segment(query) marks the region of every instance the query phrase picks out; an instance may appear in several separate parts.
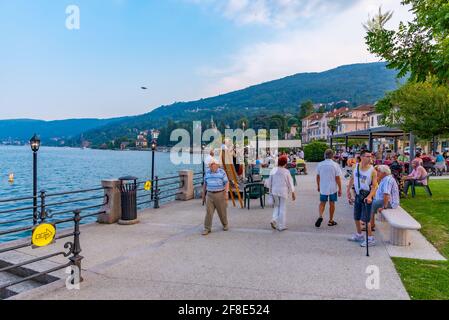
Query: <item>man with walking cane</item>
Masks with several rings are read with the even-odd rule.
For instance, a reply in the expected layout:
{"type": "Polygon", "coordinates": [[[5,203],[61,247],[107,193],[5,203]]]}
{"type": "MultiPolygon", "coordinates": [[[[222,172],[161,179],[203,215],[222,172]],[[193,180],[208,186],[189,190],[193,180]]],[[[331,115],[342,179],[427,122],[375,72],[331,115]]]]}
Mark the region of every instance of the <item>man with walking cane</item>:
{"type": "Polygon", "coordinates": [[[354,203],[354,217],[356,229],[357,232],[348,240],[352,241],[359,242],[362,247],[367,247],[367,255],[369,255],[368,246],[374,246],[376,243],[372,231],[370,222],[371,218],[371,212],[372,200],[375,195],[378,186],[376,170],[374,168],[371,164],[372,155],[370,151],[366,150],[361,152],[361,162],[357,164],[353,167],[353,173],[347,187],[347,196],[350,203],[354,203]],[[366,234],[366,239],[362,233],[361,221],[365,222],[366,234]],[[355,199],[352,199],[351,190],[354,185],[355,199]]]}

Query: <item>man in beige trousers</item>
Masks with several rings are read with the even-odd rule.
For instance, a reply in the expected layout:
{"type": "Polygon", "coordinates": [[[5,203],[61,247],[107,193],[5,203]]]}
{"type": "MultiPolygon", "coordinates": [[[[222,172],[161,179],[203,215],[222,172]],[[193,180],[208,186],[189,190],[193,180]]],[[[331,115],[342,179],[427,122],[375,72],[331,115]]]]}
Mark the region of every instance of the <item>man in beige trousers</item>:
{"type": "Polygon", "coordinates": [[[211,232],[212,226],[213,215],[216,209],[225,232],[228,230],[227,207],[229,188],[229,182],[225,171],[219,167],[219,165],[216,159],[212,158],[209,164],[209,168],[204,176],[203,193],[203,202],[206,196],[206,215],[202,235],[206,235],[211,232]]]}

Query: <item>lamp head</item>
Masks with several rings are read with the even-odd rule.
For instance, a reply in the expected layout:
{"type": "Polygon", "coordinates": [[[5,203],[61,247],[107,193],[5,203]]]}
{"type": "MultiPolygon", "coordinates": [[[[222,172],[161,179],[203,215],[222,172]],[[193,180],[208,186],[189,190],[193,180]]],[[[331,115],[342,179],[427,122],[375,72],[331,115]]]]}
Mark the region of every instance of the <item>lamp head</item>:
{"type": "Polygon", "coordinates": [[[33,152],[37,152],[39,150],[41,141],[39,137],[35,134],[34,135],[30,140],[30,146],[33,152]]]}
{"type": "Polygon", "coordinates": [[[157,144],[155,140],[153,140],[151,144],[151,149],[154,150],[156,149],[157,144]]]}

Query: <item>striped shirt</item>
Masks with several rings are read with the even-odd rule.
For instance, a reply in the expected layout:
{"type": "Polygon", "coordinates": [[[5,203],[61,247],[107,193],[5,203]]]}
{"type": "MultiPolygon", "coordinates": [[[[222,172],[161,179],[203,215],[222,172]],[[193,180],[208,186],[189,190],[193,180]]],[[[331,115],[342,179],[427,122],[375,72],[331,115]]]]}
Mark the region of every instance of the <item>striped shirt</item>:
{"type": "Polygon", "coordinates": [[[396,181],[392,175],[388,175],[383,178],[380,183],[375,196],[375,200],[382,200],[384,199],[384,195],[386,194],[390,196],[390,204],[393,209],[397,208],[399,205],[399,191],[398,186],[396,181]]]}
{"type": "Polygon", "coordinates": [[[204,177],[204,181],[206,188],[207,191],[215,192],[216,191],[221,191],[225,189],[225,185],[227,184],[228,180],[226,173],[223,169],[219,168],[218,168],[216,172],[212,172],[209,168],[206,172],[204,177]]]}

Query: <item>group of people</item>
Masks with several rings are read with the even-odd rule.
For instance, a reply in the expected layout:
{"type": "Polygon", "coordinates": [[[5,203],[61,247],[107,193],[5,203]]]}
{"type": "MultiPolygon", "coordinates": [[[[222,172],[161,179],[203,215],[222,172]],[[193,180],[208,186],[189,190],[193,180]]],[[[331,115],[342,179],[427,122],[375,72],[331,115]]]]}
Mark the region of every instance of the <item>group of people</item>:
{"type": "MultiPolygon", "coordinates": [[[[346,191],[348,201],[353,207],[353,214],[355,225],[355,232],[348,240],[359,242],[362,247],[375,245],[375,216],[383,210],[398,207],[400,202],[399,189],[397,181],[392,175],[389,165],[374,165],[374,155],[368,150],[362,150],[357,160],[352,166],[352,173],[346,191]],[[363,231],[368,232],[368,237],[364,236],[363,231]]],[[[325,160],[318,163],[316,181],[319,198],[318,218],[315,223],[315,227],[320,228],[323,221],[326,205],[329,201],[329,215],[328,226],[332,227],[338,225],[334,218],[335,214],[335,204],[342,195],[342,169],[334,159],[334,150],[328,149],[324,153],[325,160]]],[[[290,172],[287,167],[289,160],[289,155],[281,154],[277,159],[277,166],[273,168],[269,177],[265,182],[265,186],[269,188],[269,201],[273,206],[273,212],[270,224],[273,229],[283,231],[287,229],[286,219],[288,199],[296,200],[295,188],[290,172]]],[[[203,192],[206,202],[206,215],[204,225],[203,236],[211,232],[213,213],[217,211],[224,230],[228,230],[227,210],[227,204],[229,188],[229,181],[224,170],[219,167],[219,162],[212,157],[208,162],[209,168],[204,176],[203,192]]],[[[423,174],[423,169],[419,160],[414,158],[412,165],[414,169],[410,175],[406,176],[405,181],[418,178],[423,174]]]]}

